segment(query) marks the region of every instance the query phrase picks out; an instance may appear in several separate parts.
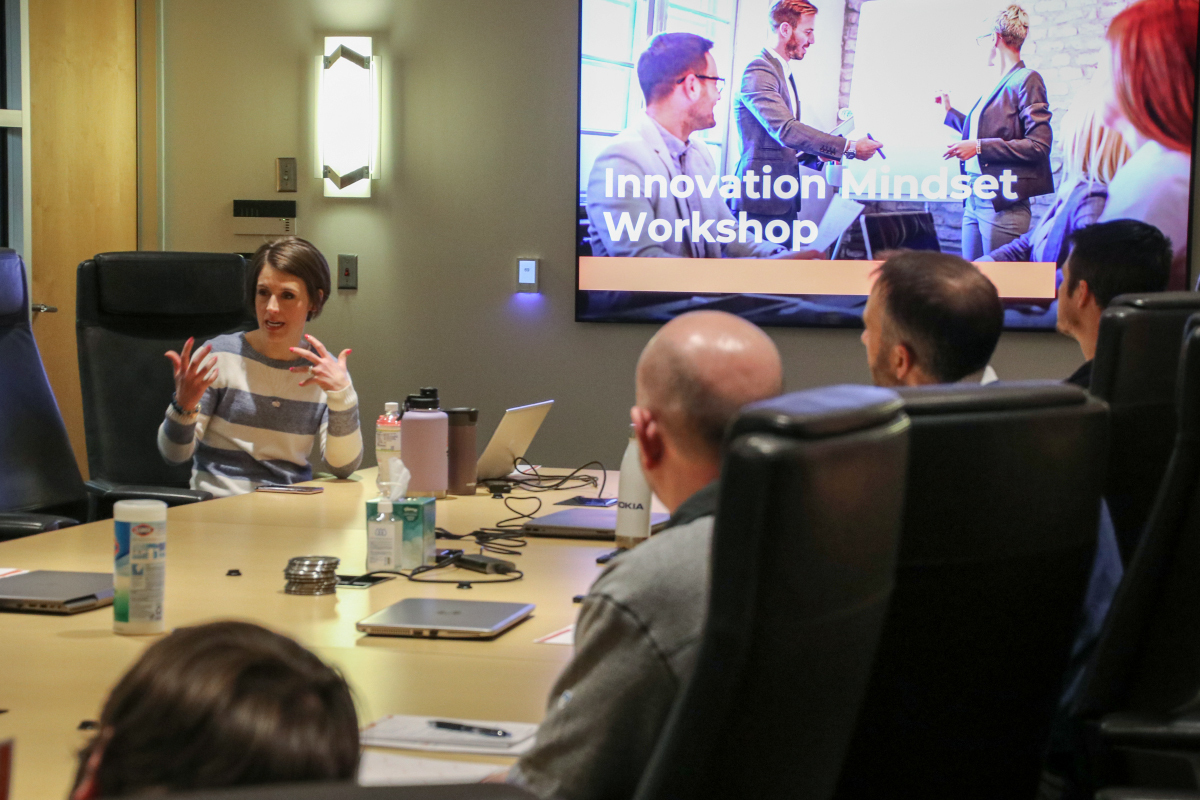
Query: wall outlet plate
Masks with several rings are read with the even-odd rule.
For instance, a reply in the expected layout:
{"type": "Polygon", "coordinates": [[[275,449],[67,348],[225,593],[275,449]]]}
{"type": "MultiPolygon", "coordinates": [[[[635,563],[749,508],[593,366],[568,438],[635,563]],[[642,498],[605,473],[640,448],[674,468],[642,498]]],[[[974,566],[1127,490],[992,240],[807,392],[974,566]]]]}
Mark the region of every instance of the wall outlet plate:
{"type": "Polygon", "coordinates": [[[516,292],[539,293],[539,273],[540,259],[534,259],[518,258],[517,263],[517,275],[516,292]]]}
{"type": "Polygon", "coordinates": [[[357,254],[338,254],[337,261],[338,278],[337,279],[337,286],[339,290],[357,290],[358,262],[358,258],[357,254]]]}
{"type": "Polygon", "coordinates": [[[297,163],[296,158],[290,157],[276,159],[276,192],[297,192],[297,163]]]}

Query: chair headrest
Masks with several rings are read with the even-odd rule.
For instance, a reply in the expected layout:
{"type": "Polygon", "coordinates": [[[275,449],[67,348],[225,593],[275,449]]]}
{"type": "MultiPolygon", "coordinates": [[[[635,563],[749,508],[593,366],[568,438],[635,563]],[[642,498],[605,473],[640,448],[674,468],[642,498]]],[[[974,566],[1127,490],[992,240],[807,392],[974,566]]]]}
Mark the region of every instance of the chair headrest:
{"type": "Polygon", "coordinates": [[[1128,294],[1123,294],[1116,297],[1109,303],[1108,309],[1121,308],[1134,308],[1148,311],[1190,309],[1200,310],[1200,293],[1187,291],[1177,291],[1173,292],[1159,292],[1128,294]]]}
{"type": "Polygon", "coordinates": [[[936,385],[899,388],[897,392],[904,402],[905,411],[912,417],[951,414],[969,414],[1081,405],[1087,402],[1087,393],[1075,385],[1049,381],[1016,381],[991,383],[987,385],[969,384],[936,385]]]}
{"type": "Polygon", "coordinates": [[[24,319],[28,312],[24,267],[21,257],[14,251],[0,248],[0,318],[9,322],[9,318],[24,319]]]}
{"type": "Polygon", "coordinates": [[[236,314],[245,308],[245,260],[238,254],[140,251],[97,254],[94,258],[99,311],[108,315],[158,316],[236,314]]]}
{"type": "Polygon", "coordinates": [[[1191,437],[1200,436],[1200,314],[1189,318],[1180,361],[1177,388],[1178,431],[1180,435],[1191,437]]]}
{"type": "Polygon", "coordinates": [[[839,385],[793,393],[747,405],[731,425],[726,438],[753,433],[771,433],[798,439],[821,439],[885,425],[903,414],[903,403],[895,392],[877,387],[857,385],[839,385]]]}

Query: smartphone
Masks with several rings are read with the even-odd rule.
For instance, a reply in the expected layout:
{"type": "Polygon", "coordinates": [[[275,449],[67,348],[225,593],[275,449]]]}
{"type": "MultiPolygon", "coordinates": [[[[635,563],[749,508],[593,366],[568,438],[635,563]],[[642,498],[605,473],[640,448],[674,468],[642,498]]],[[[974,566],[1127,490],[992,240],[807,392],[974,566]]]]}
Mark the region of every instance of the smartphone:
{"type": "Polygon", "coordinates": [[[256,487],[255,491],[259,492],[310,495],[322,493],[324,489],[323,487],[303,486],[265,485],[256,487]]]}
{"type": "Polygon", "coordinates": [[[575,496],[558,502],[554,505],[595,507],[611,507],[617,504],[617,498],[605,498],[581,496],[575,496]]]}

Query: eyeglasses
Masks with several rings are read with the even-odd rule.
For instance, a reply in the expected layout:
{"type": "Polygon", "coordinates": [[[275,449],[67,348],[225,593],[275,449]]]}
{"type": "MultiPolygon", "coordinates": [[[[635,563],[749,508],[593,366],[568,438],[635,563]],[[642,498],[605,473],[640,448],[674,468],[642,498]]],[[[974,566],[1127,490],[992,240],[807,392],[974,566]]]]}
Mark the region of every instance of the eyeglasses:
{"type": "MultiPolygon", "coordinates": [[[[700,80],[716,81],[718,92],[723,91],[726,79],[719,77],[710,76],[693,73],[696,78],[700,80]]],[[[682,84],[691,74],[682,77],[677,80],[675,84],[682,84]]]]}
{"type": "Polygon", "coordinates": [[[977,46],[983,47],[992,45],[994,38],[994,32],[976,36],[976,42],[977,46]]]}

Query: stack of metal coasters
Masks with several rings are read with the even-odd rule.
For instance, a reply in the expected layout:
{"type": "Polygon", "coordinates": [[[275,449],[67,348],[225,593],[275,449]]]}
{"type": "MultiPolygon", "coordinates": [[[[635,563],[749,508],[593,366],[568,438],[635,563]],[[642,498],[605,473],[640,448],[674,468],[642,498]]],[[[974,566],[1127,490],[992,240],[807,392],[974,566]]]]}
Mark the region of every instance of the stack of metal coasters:
{"type": "Polygon", "coordinates": [[[290,559],[284,573],[286,580],[285,593],[300,595],[323,595],[335,593],[337,582],[336,570],[340,562],[337,557],[327,556],[301,556],[290,559]]]}

